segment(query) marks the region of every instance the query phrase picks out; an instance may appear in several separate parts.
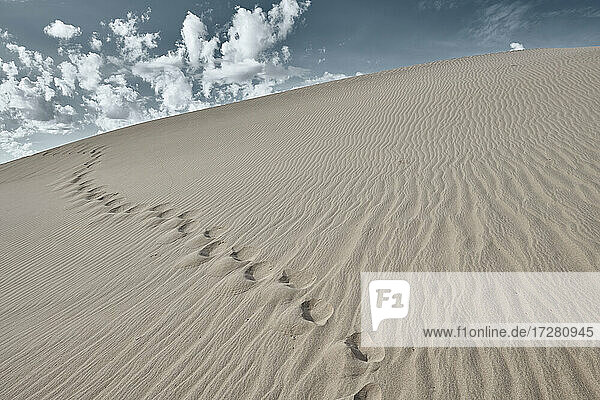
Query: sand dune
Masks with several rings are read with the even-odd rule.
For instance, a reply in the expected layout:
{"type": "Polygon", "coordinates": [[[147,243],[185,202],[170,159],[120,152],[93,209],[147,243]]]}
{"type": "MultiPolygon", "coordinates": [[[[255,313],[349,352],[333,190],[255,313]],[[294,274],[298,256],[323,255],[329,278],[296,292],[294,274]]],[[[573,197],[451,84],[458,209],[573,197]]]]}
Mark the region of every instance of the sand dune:
{"type": "Polygon", "coordinates": [[[542,49],[462,58],[350,78],[137,125],[73,143],[0,166],[0,399],[98,398],[314,399],[478,398],[600,398],[600,351],[593,349],[468,349],[360,349],[360,271],[596,271],[600,264],[600,139],[600,47],[572,49],[542,49]]]}

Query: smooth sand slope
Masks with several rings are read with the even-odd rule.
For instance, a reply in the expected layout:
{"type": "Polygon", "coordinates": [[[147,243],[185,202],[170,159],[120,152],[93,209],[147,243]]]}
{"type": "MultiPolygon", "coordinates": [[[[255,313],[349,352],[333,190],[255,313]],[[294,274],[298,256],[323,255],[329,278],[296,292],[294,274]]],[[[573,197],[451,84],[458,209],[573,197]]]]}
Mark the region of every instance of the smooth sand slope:
{"type": "Polygon", "coordinates": [[[600,398],[600,351],[593,349],[359,349],[359,271],[595,271],[600,267],[600,48],[530,50],[443,61],[332,82],[138,125],[70,144],[0,166],[0,399],[165,398],[213,399],[398,398],[600,398]]]}

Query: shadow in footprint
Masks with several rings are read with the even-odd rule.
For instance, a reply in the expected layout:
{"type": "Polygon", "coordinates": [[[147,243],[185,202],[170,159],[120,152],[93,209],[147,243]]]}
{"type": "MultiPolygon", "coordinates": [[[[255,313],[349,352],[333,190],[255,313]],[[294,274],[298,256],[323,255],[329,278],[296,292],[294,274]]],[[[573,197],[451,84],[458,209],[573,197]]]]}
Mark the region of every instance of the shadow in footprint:
{"type": "Polygon", "coordinates": [[[233,249],[232,247],[232,252],[230,253],[230,257],[237,261],[244,261],[252,259],[255,255],[256,253],[253,249],[249,247],[245,247],[239,248],[234,247],[233,249]]]}
{"type": "Polygon", "coordinates": [[[221,227],[214,227],[212,228],[206,229],[203,233],[204,237],[209,238],[214,238],[220,234],[221,232],[222,234],[223,228],[221,227]]]}
{"type": "Polygon", "coordinates": [[[302,318],[306,320],[314,323],[317,325],[322,326],[326,324],[328,320],[332,315],[334,311],[332,305],[325,301],[320,299],[313,299],[302,302],[300,306],[302,318]]]}
{"type": "Polygon", "coordinates": [[[271,276],[273,268],[269,262],[264,261],[250,264],[244,271],[244,277],[246,280],[255,282],[271,276]]]}
{"type": "Polygon", "coordinates": [[[382,391],[379,385],[375,383],[370,383],[365,385],[361,390],[354,395],[353,400],[380,400],[382,397],[382,391]]]}
{"type": "Polygon", "coordinates": [[[360,333],[356,332],[347,338],[344,342],[351,351],[354,357],[359,360],[364,362],[368,362],[368,357],[359,349],[360,343],[360,333]]]}
{"type": "Polygon", "coordinates": [[[209,257],[215,249],[223,243],[223,241],[219,240],[210,243],[200,250],[199,255],[203,256],[204,257],[209,257]]]}

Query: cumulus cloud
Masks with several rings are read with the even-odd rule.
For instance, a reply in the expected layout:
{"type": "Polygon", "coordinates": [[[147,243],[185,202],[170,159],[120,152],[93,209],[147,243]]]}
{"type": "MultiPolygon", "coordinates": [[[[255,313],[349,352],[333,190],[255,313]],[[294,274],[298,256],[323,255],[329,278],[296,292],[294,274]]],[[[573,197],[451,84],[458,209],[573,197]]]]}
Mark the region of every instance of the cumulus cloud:
{"type": "Polygon", "coordinates": [[[77,67],[69,62],[62,62],[57,66],[62,76],[54,78],[54,82],[55,86],[59,89],[62,94],[69,97],[73,95],[75,88],[75,84],[77,76],[77,67]]]}
{"type": "Polygon", "coordinates": [[[103,63],[102,57],[96,53],[91,52],[87,54],[72,54],[70,57],[71,62],[77,69],[77,73],[76,75],[81,88],[88,91],[94,91],[98,86],[102,78],[100,68],[103,63]]]}
{"type": "Polygon", "coordinates": [[[520,43],[516,42],[512,42],[511,44],[510,42],[510,51],[513,51],[524,50],[524,46],[520,43]]]}
{"type": "Polygon", "coordinates": [[[101,50],[103,43],[98,37],[98,33],[97,32],[93,32],[92,36],[91,36],[89,44],[90,44],[91,49],[98,52],[101,51],[101,50]]]}
{"type": "MultiPolygon", "coordinates": [[[[115,19],[108,24],[110,28],[116,37],[116,41],[120,46],[120,51],[123,57],[128,61],[136,61],[148,55],[148,49],[152,49],[158,46],[157,41],[160,37],[159,32],[151,33],[146,33],[142,34],[138,32],[138,21],[140,20],[134,13],[128,13],[127,19],[115,19]]],[[[149,18],[149,11],[141,17],[141,22],[146,22],[149,18]]]]}
{"type": "Polygon", "coordinates": [[[310,2],[299,3],[295,0],[282,0],[279,4],[275,4],[271,10],[266,15],[260,7],[250,10],[238,7],[231,26],[228,31],[228,40],[220,46],[224,61],[233,62],[239,62],[248,59],[254,59],[265,50],[277,42],[285,39],[291,30],[295,19],[310,6],[310,2]]]}
{"type": "Polygon", "coordinates": [[[183,65],[183,58],[181,52],[173,52],[144,62],[139,62],[133,66],[132,73],[149,83],[161,100],[160,108],[167,114],[188,110],[192,102],[193,96],[192,89],[192,85],[181,69],[183,65]]]}
{"type": "Polygon", "coordinates": [[[59,39],[68,40],[72,38],[81,34],[81,29],[73,25],[66,24],[62,21],[57,19],[44,28],[43,30],[46,35],[59,39]]]}
{"type": "Polygon", "coordinates": [[[205,25],[198,16],[188,11],[183,23],[181,34],[187,53],[189,62],[192,67],[197,68],[200,66],[201,61],[207,62],[213,59],[214,51],[216,48],[218,38],[213,38],[216,40],[212,44],[205,40],[207,33],[207,29],[205,25]]]}

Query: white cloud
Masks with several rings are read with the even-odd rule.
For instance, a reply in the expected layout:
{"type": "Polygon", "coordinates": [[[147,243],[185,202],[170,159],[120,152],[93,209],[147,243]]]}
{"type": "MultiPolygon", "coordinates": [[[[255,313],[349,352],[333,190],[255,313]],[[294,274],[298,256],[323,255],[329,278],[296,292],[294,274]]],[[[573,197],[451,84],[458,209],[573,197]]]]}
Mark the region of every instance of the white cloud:
{"type": "Polygon", "coordinates": [[[49,70],[54,62],[51,57],[44,57],[40,52],[27,50],[24,46],[20,46],[13,43],[8,43],[4,46],[10,51],[17,54],[20,62],[26,67],[35,69],[44,70],[49,70]]]}
{"type": "Polygon", "coordinates": [[[252,11],[242,8],[238,8],[233,20],[232,26],[228,30],[228,39],[221,47],[221,52],[224,60],[231,62],[242,62],[247,59],[254,59],[262,51],[272,44],[273,37],[272,28],[269,24],[264,13],[261,8],[257,8],[252,11]]]}
{"type": "MultiPolygon", "coordinates": [[[[120,52],[127,61],[134,62],[148,55],[147,51],[157,47],[157,41],[160,37],[159,32],[142,34],[138,33],[138,17],[132,13],[129,13],[126,20],[118,19],[113,20],[109,23],[109,27],[116,36],[117,43],[120,45],[120,52]]],[[[148,13],[142,16],[142,22],[148,21],[149,17],[148,13]]]]}
{"type": "Polygon", "coordinates": [[[524,46],[520,43],[516,42],[512,42],[511,44],[510,42],[510,51],[513,51],[524,50],[524,46]]]}
{"type": "Polygon", "coordinates": [[[1,58],[0,60],[0,64],[1,68],[4,73],[8,78],[12,78],[18,75],[18,69],[14,61],[10,61],[9,63],[3,63],[1,58]]]}
{"type": "Polygon", "coordinates": [[[275,4],[271,10],[266,15],[259,6],[252,11],[238,7],[228,31],[228,40],[220,46],[224,61],[239,62],[249,59],[254,59],[265,50],[279,41],[284,40],[291,30],[294,20],[310,5],[310,1],[300,4],[295,0],[282,0],[279,4],[275,4]]]}
{"type": "Polygon", "coordinates": [[[22,143],[12,137],[11,133],[7,131],[0,130],[0,149],[9,155],[14,158],[24,157],[32,154],[35,152],[31,148],[33,143],[22,143]]]}
{"type": "Polygon", "coordinates": [[[93,32],[91,37],[90,40],[90,47],[95,51],[100,52],[103,44],[101,40],[98,38],[98,34],[97,32],[93,32]]]}
{"type": "Polygon", "coordinates": [[[4,30],[0,28],[0,39],[3,40],[8,40],[11,36],[8,31],[4,31],[4,30]]]}
{"type": "Polygon", "coordinates": [[[94,91],[98,86],[102,78],[100,68],[103,63],[102,57],[99,54],[91,52],[87,54],[74,54],[70,55],[70,59],[77,69],[77,77],[80,87],[88,91],[94,91]]]}
{"type": "Polygon", "coordinates": [[[65,40],[69,40],[75,36],[79,36],[81,33],[81,29],[78,27],[72,25],[66,24],[62,21],[58,19],[51,23],[43,29],[44,33],[52,37],[65,40]]]}
{"type": "Polygon", "coordinates": [[[203,55],[203,49],[206,42],[204,39],[207,34],[207,29],[205,25],[198,16],[188,11],[182,26],[181,33],[188,56],[188,59],[193,68],[198,68],[200,65],[201,59],[203,55]]]}
{"type": "Polygon", "coordinates": [[[304,85],[305,86],[313,85],[327,82],[341,79],[348,78],[348,76],[344,74],[335,74],[327,72],[325,72],[322,76],[310,79],[305,80],[304,85]]]}
{"type": "Polygon", "coordinates": [[[64,96],[72,96],[74,92],[77,75],[77,67],[69,62],[65,61],[58,65],[62,77],[55,77],[54,82],[55,86],[59,89],[64,96]]]}
{"type": "Polygon", "coordinates": [[[268,15],[270,24],[273,26],[277,40],[281,40],[285,39],[292,29],[295,19],[300,15],[311,5],[309,0],[303,3],[299,3],[295,0],[283,0],[278,4],[274,4],[268,15]]]}
{"type": "Polygon", "coordinates": [[[161,100],[161,110],[168,114],[179,111],[187,111],[192,103],[193,96],[192,91],[192,85],[182,71],[183,61],[182,52],[173,52],[144,62],[139,62],[133,66],[132,73],[149,83],[161,100]]]}
{"type": "Polygon", "coordinates": [[[291,56],[291,53],[288,46],[282,46],[281,52],[282,54],[282,58],[284,62],[289,60],[291,56]]]}

